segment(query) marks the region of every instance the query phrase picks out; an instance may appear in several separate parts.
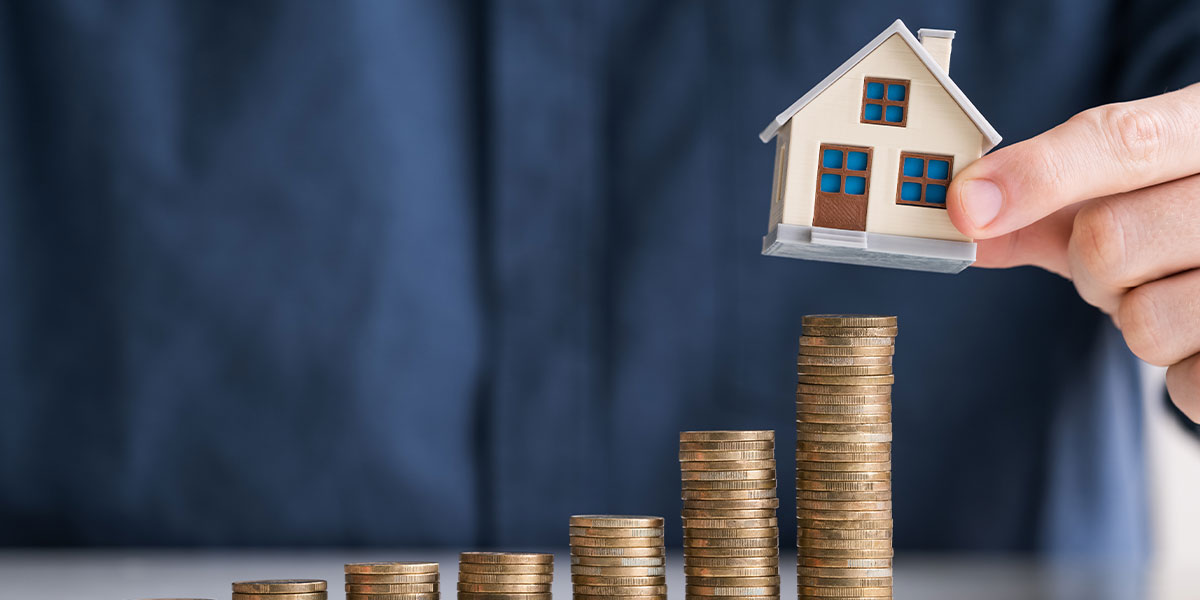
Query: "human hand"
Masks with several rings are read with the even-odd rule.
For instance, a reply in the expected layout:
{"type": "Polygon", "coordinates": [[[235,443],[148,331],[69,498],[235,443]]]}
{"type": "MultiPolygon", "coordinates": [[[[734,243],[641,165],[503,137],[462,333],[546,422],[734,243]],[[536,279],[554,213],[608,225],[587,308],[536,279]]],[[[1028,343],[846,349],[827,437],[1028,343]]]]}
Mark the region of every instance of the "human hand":
{"type": "Polygon", "coordinates": [[[1071,280],[1083,299],[1111,316],[1132,352],[1147,362],[1168,367],[1167,386],[1174,403],[1195,422],[1200,418],[1200,83],[1181,90],[1141,100],[1092,108],[1041,135],[999,150],[969,165],[955,177],[948,191],[948,214],[958,230],[978,241],[978,267],[1040,266],[1071,280]]]}

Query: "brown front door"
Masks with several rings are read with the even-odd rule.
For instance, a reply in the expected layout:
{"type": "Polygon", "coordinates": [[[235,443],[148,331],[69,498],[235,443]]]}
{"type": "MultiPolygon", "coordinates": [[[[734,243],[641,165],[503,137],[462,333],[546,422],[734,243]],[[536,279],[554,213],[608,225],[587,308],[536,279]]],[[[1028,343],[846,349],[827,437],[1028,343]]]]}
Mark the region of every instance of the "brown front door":
{"type": "Polygon", "coordinates": [[[821,144],[820,149],[813,226],[820,227],[865,231],[872,155],[872,148],[831,144],[821,144]]]}

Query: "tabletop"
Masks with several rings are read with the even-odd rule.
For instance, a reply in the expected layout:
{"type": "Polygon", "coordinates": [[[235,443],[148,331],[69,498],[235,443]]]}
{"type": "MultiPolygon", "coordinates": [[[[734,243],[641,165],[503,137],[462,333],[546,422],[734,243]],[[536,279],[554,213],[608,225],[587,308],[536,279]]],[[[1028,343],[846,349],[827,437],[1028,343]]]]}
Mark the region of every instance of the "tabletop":
{"type": "MultiPolygon", "coordinates": [[[[437,560],[440,564],[444,595],[452,594],[457,573],[457,553],[444,550],[265,551],[227,550],[0,550],[0,600],[58,600],[71,599],[126,600],[164,597],[229,598],[233,580],[281,578],[320,578],[330,581],[331,598],[342,598],[343,563],[374,560],[437,560]]],[[[1023,599],[1068,600],[1200,600],[1200,587],[1195,582],[1196,568],[1138,568],[1133,565],[1067,564],[1005,557],[901,554],[895,559],[895,598],[902,600],[1012,600],[1023,599]]],[[[553,591],[557,598],[570,598],[569,559],[564,551],[558,551],[553,591]]],[[[671,597],[683,597],[682,557],[675,553],[668,558],[668,590],[671,597]]],[[[795,598],[794,555],[781,555],[782,598],[795,598]]]]}

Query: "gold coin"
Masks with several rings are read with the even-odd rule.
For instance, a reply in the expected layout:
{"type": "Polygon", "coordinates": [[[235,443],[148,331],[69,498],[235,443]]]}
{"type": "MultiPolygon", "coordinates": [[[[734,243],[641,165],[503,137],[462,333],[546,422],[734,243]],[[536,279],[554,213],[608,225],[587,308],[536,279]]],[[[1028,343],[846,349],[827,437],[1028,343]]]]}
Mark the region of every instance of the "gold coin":
{"type": "Polygon", "coordinates": [[[740,462],[745,461],[749,462],[774,460],[774,450],[734,451],[692,451],[680,450],[679,455],[680,462],[711,462],[724,463],[736,461],[740,462]]]}
{"type": "Polygon", "coordinates": [[[839,385],[824,383],[814,383],[798,382],[797,387],[797,394],[809,396],[852,396],[856,397],[890,395],[891,391],[891,385],[876,385],[872,384],[850,385],[839,385]]]}
{"type": "Polygon", "coordinates": [[[859,338],[896,337],[898,333],[898,327],[861,327],[839,326],[807,326],[802,329],[804,335],[810,337],[836,337],[859,338]]]}
{"type": "Polygon", "coordinates": [[[664,519],[660,516],[637,516],[615,515],[574,515],[569,518],[569,525],[575,527],[606,528],[657,528],[661,529],[664,525],[664,519]]]}
{"type": "Polygon", "coordinates": [[[550,592],[535,593],[495,593],[491,592],[483,593],[475,593],[458,591],[458,600],[551,600],[552,596],[550,592]]]}
{"type": "Polygon", "coordinates": [[[612,600],[615,598],[635,598],[638,600],[667,600],[667,594],[661,594],[628,596],[598,595],[583,594],[576,592],[572,594],[574,600],[612,600]]]}
{"type": "Polygon", "coordinates": [[[799,541],[798,547],[802,553],[810,548],[827,549],[874,549],[883,550],[892,548],[892,540],[888,539],[884,540],[852,540],[809,538],[804,538],[799,541]]]}
{"type": "Polygon", "coordinates": [[[548,573],[540,574],[506,574],[484,573],[472,573],[460,571],[458,575],[458,581],[469,583],[497,583],[520,584],[548,584],[553,582],[553,575],[548,573]]]}
{"type": "Polygon", "coordinates": [[[799,576],[798,579],[798,584],[802,586],[823,587],[860,588],[888,587],[892,586],[892,579],[890,576],[886,577],[834,577],[836,578],[799,576]]]}
{"type": "MultiPolygon", "coordinates": [[[[719,511],[723,513],[742,511],[760,511],[765,510],[773,512],[778,508],[778,498],[738,500],[730,499],[706,500],[684,499],[685,510],[710,511],[719,511]]],[[[735,519],[737,515],[727,515],[735,519]]]]}
{"type": "Polygon", "coordinates": [[[888,540],[892,539],[892,529],[810,529],[800,528],[797,535],[801,539],[829,539],[852,540],[888,540]]]}
{"type": "Polygon", "coordinates": [[[729,500],[752,501],[766,501],[777,500],[776,490],[772,487],[768,489],[734,490],[682,490],[682,499],[686,501],[697,500],[719,501],[729,500]]]}
{"type": "Polygon", "coordinates": [[[568,533],[573,536],[602,537],[663,537],[664,531],[662,527],[652,528],[629,528],[607,527],[583,527],[571,526],[568,533]]]}
{"type": "MultiPolygon", "coordinates": [[[[773,477],[768,479],[722,480],[702,480],[686,479],[682,480],[682,489],[687,490],[741,490],[764,489],[776,489],[777,480],[773,477]]],[[[881,434],[871,434],[874,435],[883,435],[881,434]]]]}
{"type": "Polygon", "coordinates": [[[847,531],[850,530],[868,530],[891,529],[893,525],[891,518],[887,519],[837,520],[805,519],[798,521],[798,528],[803,529],[834,529],[847,531]]]}
{"type": "Polygon", "coordinates": [[[879,443],[835,442],[812,442],[800,440],[797,444],[797,451],[813,452],[844,453],[869,453],[873,452],[890,453],[891,449],[891,444],[887,442],[879,443]]]}
{"type": "Polygon", "coordinates": [[[554,569],[554,565],[550,563],[546,564],[494,564],[460,563],[458,573],[495,574],[515,575],[518,574],[552,574],[554,569]]]}
{"type": "Polygon", "coordinates": [[[892,570],[890,567],[880,568],[846,568],[812,567],[798,566],[797,575],[801,577],[840,578],[857,578],[892,577],[892,570]]]}
{"type": "Polygon", "coordinates": [[[344,580],[349,583],[437,583],[439,580],[439,573],[407,574],[365,574],[347,573],[344,580]]]}
{"type": "Polygon", "coordinates": [[[702,518],[683,518],[683,525],[686,528],[699,529],[718,529],[735,528],[740,529],[751,528],[778,527],[778,522],[776,517],[769,517],[767,518],[735,519],[731,518],[706,519],[702,518]]]}
{"type": "Polygon", "coordinates": [[[804,462],[849,463],[886,463],[890,460],[891,456],[890,452],[859,453],[802,452],[797,451],[796,456],[797,463],[804,462]]]}
{"type": "Polygon", "coordinates": [[[684,567],[685,575],[691,577],[716,578],[776,577],[778,577],[778,568],[777,563],[762,567],[716,567],[696,566],[689,564],[684,567]]]}
{"type": "Polygon", "coordinates": [[[821,471],[802,469],[797,469],[796,474],[797,478],[807,481],[855,481],[859,482],[874,481],[890,481],[891,475],[891,471],[868,471],[854,472],[832,471],[821,471]]]}
{"type": "Polygon", "coordinates": [[[892,442],[892,433],[822,433],[806,431],[798,431],[797,436],[798,440],[808,442],[892,442]]]}
{"type": "Polygon", "coordinates": [[[892,568],[892,560],[889,558],[877,559],[812,557],[800,556],[798,559],[798,569],[809,567],[846,569],[857,568],[892,568]]]}
{"type": "Polygon", "coordinates": [[[687,594],[703,596],[777,596],[780,592],[779,585],[769,586],[739,587],[737,586],[713,586],[685,585],[685,591],[687,594]]]}
{"type": "Polygon", "coordinates": [[[849,472],[870,472],[889,471],[891,467],[891,461],[877,462],[837,462],[815,461],[797,461],[796,468],[805,471],[826,471],[849,472]]]}
{"type": "Polygon", "coordinates": [[[832,336],[824,335],[820,336],[802,335],[799,339],[799,343],[802,348],[807,346],[830,347],[892,347],[895,343],[895,338],[891,336],[863,336],[859,337],[845,336],[832,336]]]}
{"type": "Polygon", "coordinates": [[[895,375],[820,375],[798,374],[797,379],[799,383],[834,386],[881,386],[894,384],[895,375]]]}
{"type": "Polygon", "coordinates": [[[347,583],[345,586],[345,591],[350,593],[367,594],[398,594],[421,593],[431,594],[439,591],[439,585],[435,583],[417,584],[361,584],[347,583]]]}
{"type": "Polygon", "coordinates": [[[889,480],[873,481],[829,481],[806,479],[798,479],[797,484],[797,490],[820,491],[869,492],[891,492],[891,484],[889,480]]]}
{"type": "Polygon", "coordinates": [[[803,345],[799,347],[798,356],[893,356],[896,348],[893,344],[877,346],[859,346],[803,345]]]}
{"type": "Polygon", "coordinates": [[[681,471],[722,471],[741,472],[763,470],[774,470],[776,466],[774,458],[767,460],[758,460],[754,461],[746,460],[724,461],[693,461],[681,460],[681,471]]]}
{"type": "Polygon", "coordinates": [[[680,432],[680,442],[703,442],[726,441],[774,441],[776,433],[772,430],[743,430],[739,431],[727,430],[714,430],[710,431],[686,431],[680,432]]]}
{"type": "Polygon", "coordinates": [[[663,546],[651,547],[596,547],[580,546],[576,545],[571,548],[571,554],[575,556],[608,557],[661,557],[665,555],[665,551],[663,546]]]}
{"type": "Polygon", "coordinates": [[[572,535],[569,537],[570,545],[574,547],[597,547],[620,548],[645,547],[658,547],[663,546],[664,542],[662,537],[623,537],[619,538],[597,537],[591,537],[572,535]]]}
{"type": "Polygon", "coordinates": [[[377,562],[347,563],[344,568],[346,573],[363,574],[393,574],[397,575],[404,574],[438,573],[438,563],[419,561],[396,561],[394,562],[377,562]]]}
{"type": "Polygon", "coordinates": [[[297,593],[319,592],[327,590],[327,581],[317,579],[279,579],[275,580],[241,581],[232,583],[232,591],[237,593],[262,594],[297,593]]]}
{"type": "Polygon", "coordinates": [[[892,558],[894,554],[893,549],[842,549],[820,548],[799,548],[799,555],[805,557],[846,558],[892,558]]]}
{"type": "Polygon", "coordinates": [[[440,593],[422,594],[372,594],[346,593],[345,600],[440,600],[440,593]]]}
{"type": "Polygon", "coordinates": [[[880,410],[885,409],[890,410],[891,404],[891,394],[887,393],[857,394],[798,393],[796,403],[798,412],[803,411],[819,412],[824,411],[843,410],[834,407],[845,406],[865,407],[864,409],[880,410]]]}
{"type": "Polygon", "coordinates": [[[797,365],[822,366],[893,366],[893,356],[825,356],[801,354],[797,356],[797,365]]]}
{"type": "Polygon", "coordinates": [[[768,569],[776,572],[778,568],[778,556],[752,557],[718,557],[688,556],[685,561],[685,572],[689,569],[768,569]]]}
{"type": "Polygon", "coordinates": [[[461,552],[460,557],[460,562],[487,564],[552,564],[554,558],[552,554],[538,553],[492,552],[461,552]]]}
{"type": "Polygon", "coordinates": [[[684,528],[684,538],[701,538],[706,539],[729,538],[761,538],[778,536],[778,526],[771,526],[752,528],[706,528],[692,527],[685,523],[684,528]]]}
{"type": "Polygon", "coordinates": [[[683,543],[684,547],[717,548],[747,548],[778,547],[778,535],[769,537],[728,537],[724,538],[690,537],[685,535],[683,543]]]}
{"type": "Polygon", "coordinates": [[[683,470],[680,477],[685,481],[736,481],[759,480],[770,480],[775,478],[776,469],[772,468],[731,471],[709,471],[705,470],[695,471],[683,470]]]}
{"type": "Polygon", "coordinates": [[[741,548],[716,547],[691,547],[684,545],[683,550],[686,564],[694,558],[777,558],[779,553],[778,544],[767,547],[741,548]]]}
{"type": "Polygon", "coordinates": [[[802,316],[802,328],[813,327],[895,327],[899,324],[896,316],[855,314],[815,314],[802,316]]]}
{"type": "Polygon", "coordinates": [[[232,600],[327,600],[327,591],[317,591],[315,592],[282,593],[271,593],[265,594],[232,592],[232,600]]]}
{"type": "Polygon", "coordinates": [[[687,585],[692,586],[735,587],[755,587],[778,586],[780,583],[780,579],[777,573],[772,575],[754,576],[717,577],[705,576],[687,576],[686,581],[687,585]]]}
{"type": "Polygon", "coordinates": [[[824,510],[801,508],[797,508],[797,519],[838,520],[846,519],[849,520],[867,520],[888,519],[892,518],[891,510],[824,510]]]}
{"type": "Polygon", "coordinates": [[[892,433],[892,428],[890,422],[881,424],[839,423],[815,423],[797,422],[796,427],[797,433],[818,433],[822,434],[837,433],[857,434],[858,433],[892,433]]]}
{"type": "Polygon", "coordinates": [[[829,491],[797,490],[797,500],[824,501],[877,501],[890,500],[892,497],[890,491],[873,492],[853,491],[829,491]]]}
{"type": "Polygon", "coordinates": [[[892,420],[890,413],[858,414],[827,414],[798,412],[796,422],[816,425],[839,424],[877,425],[886,424],[891,424],[892,420]]]}
{"type": "Polygon", "coordinates": [[[666,594],[666,585],[599,586],[581,585],[573,585],[573,591],[577,594],[591,595],[624,596],[633,596],[666,594]]]}
{"type": "Polygon", "coordinates": [[[572,555],[570,558],[573,568],[579,567],[620,568],[662,568],[666,565],[664,556],[647,557],[603,556],[582,556],[572,555]]]}
{"type": "Polygon", "coordinates": [[[461,592],[482,593],[549,593],[552,585],[546,584],[490,584],[459,582],[456,589],[461,592]]]}
{"type": "Polygon", "coordinates": [[[698,452],[734,452],[757,451],[771,451],[774,447],[774,439],[768,440],[740,440],[688,442],[681,441],[679,445],[679,451],[698,452]]]}
{"type": "Polygon", "coordinates": [[[798,500],[798,508],[821,510],[890,510],[891,504],[890,500],[878,501],[826,501],[798,500]]]}
{"type": "Polygon", "coordinates": [[[843,588],[827,587],[799,586],[798,591],[802,597],[811,598],[890,598],[892,595],[892,587],[866,588],[843,588]]]}
{"type": "Polygon", "coordinates": [[[840,365],[836,366],[826,365],[817,365],[797,364],[797,375],[838,376],[872,376],[893,375],[892,365],[840,365]]]}
{"type": "Polygon", "coordinates": [[[596,586],[654,586],[665,585],[665,576],[595,576],[579,574],[572,574],[571,579],[572,583],[577,585],[596,586]]]}
{"type": "Polygon", "coordinates": [[[665,566],[593,566],[574,564],[571,568],[572,575],[584,575],[602,577],[656,577],[665,575],[665,566]]]}
{"type": "Polygon", "coordinates": [[[774,517],[777,512],[773,509],[747,510],[721,510],[684,508],[681,516],[685,519],[765,519],[774,517]]]}

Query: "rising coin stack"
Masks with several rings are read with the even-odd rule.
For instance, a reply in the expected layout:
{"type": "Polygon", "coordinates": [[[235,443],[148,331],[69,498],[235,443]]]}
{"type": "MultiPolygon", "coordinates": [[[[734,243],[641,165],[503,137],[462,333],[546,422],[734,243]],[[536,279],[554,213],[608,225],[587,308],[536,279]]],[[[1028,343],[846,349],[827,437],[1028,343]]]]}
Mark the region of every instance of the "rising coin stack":
{"type": "Polygon", "coordinates": [[[804,317],[798,360],[797,419],[797,445],[798,589],[800,598],[890,599],[892,595],[891,430],[890,398],[897,319],[892,316],[841,315],[812,315],[804,317]]]}
{"type": "Polygon", "coordinates": [[[550,600],[554,566],[552,554],[533,553],[481,552],[464,552],[460,554],[458,589],[458,600],[550,600]]]}
{"type": "Polygon", "coordinates": [[[666,600],[664,519],[655,516],[583,515],[570,516],[571,576],[575,600],[666,600]]]}
{"type": "Polygon", "coordinates": [[[439,565],[435,562],[373,562],[345,564],[345,587],[347,600],[439,600],[439,565]]]}
{"type": "Polygon", "coordinates": [[[686,579],[686,599],[691,600],[720,600],[731,597],[763,599],[779,599],[777,497],[773,431],[693,431],[680,433],[680,457],[682,476],[684,548],[684,567],[686,579]]]}
{"type": "Polygon", "coordinates": [[[309,579],[293,579],[291,580],[268,580],[233,582],[232,587],[232,600],[327,600],[327,582],[323,580],[309,579]]]}

